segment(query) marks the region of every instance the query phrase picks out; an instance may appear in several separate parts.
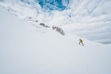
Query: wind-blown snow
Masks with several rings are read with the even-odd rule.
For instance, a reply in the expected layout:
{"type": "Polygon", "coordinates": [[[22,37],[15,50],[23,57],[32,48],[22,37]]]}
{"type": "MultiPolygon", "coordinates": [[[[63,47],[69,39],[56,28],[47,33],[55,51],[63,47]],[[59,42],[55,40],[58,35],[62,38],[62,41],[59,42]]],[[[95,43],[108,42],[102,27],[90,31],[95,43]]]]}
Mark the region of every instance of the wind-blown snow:
{"type": "Polygon", "coordinates": [[[9,14],[4,8],[0,7],[0,74],[111,74],[111,57],[110,59],[111,53],[111,46],[110,44],[108,45],[101,44],[89,41],[88,40],[83,38],[83,39],[85,46],[82,46],[78,45],[78,41],[79,37],[78,36],[67,33],[63,36],[58,33],[50,28],[46,28],[39,26],[38,22],[34,25],[22,20],[19,19],[15,16],[9,14]]]}

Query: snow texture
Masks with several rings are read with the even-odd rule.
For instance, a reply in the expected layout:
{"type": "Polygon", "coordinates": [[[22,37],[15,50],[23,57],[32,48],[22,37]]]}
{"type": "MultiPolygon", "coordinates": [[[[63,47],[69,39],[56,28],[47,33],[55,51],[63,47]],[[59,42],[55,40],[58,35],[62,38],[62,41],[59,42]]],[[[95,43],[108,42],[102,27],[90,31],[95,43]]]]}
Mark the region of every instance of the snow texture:
{"type": "Polygon", "coordinates": [[[70,33],[75,34],[93,41],[100,42],[106,44],[110,44],[111,42],[111,25],[110,27],[111,19],[111,0],[0,0],[0,5],[4,7],[12,14],[21,18],[24,19],[28,17],[32,17],[36,19],[40,22],[43,22],[51,26],[54,25],[62,27],[65,31],[70,33]]]}
{"type": "Polygon", "coordinates": [[[68,33],[66,33],[65,36],[63,36],[50,28],[45,28],[40,26],[39,23],[39,22],[35,24],[34,23],[30,23],[26,21],[19,19],[15,16],[6,11],[3,7],[0,7],[0,74],[111,74],[111,50],[111,46],[110,44],[106,45],[94,42],[92,42],[84,38],[82,38],[85,46],[78,45],[79,41],[77,40],[81,37],[68,33]]]}

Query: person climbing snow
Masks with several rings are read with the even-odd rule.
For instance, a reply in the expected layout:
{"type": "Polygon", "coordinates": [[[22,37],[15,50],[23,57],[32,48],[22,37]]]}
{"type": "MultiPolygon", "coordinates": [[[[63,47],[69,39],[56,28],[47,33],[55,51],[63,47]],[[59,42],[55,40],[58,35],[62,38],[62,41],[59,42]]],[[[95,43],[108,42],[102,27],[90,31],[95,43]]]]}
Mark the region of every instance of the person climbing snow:
{"type": "Polygon", "coordinates": [[[81,43],[83,47],[84,45],[83,40],[81,39],[79,39],[79,46],[81,43]]]}

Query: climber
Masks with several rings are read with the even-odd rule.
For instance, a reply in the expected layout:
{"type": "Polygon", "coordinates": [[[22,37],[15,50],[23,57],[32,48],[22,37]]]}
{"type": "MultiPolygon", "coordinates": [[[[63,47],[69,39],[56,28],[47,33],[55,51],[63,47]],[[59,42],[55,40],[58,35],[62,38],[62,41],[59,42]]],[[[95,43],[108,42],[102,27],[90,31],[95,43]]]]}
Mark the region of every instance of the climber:
{"type": "Polygon", "coordinates": [[[79,39],[79,46],[81,43],[83,47],[84,45],[83,40],[81,39],[79,39]]]}

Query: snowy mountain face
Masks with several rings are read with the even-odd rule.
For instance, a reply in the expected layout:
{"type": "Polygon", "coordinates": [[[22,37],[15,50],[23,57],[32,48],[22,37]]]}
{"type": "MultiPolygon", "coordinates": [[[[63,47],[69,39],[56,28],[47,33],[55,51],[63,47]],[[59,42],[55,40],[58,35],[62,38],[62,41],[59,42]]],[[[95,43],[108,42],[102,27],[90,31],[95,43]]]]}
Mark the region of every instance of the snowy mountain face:
{"type": "Polygon", "coordinates": [[[17,18],[16,16],[12,15],[6,10],[2,7],[0,7],[0,74],[111,74],[111,44],[107,45],[102,44],[94,42],[92,42],[88,40],[83,38],[84,46],[80,45],[78,40],[80,37],[73,35],[69,33],[65,33],[65,35],[63,36],[51,28],[46,28],[42,27],[38,24],[35,24],[31,22],[29,23],[23,20],[17,18]]]}
{"type": "Polygon", "coordinates": [[[111,32],[110,34],[111,28],[110,24],[111,22],[111,4],[111,0],[0,0],[0,5],[4,7],[12,14],[18,16],[23,19],[26,19],[28,17],[32,17],[34,21],[35,20],[38,20],[39,22],[43,22],[49,25],[49,26],[56,25],[61,27],[66,31],[64,32],[69,32],[73,34],[76,34],[80,36],[94,41],[103,43],[107,44],[111,43],[111,32]]]}

